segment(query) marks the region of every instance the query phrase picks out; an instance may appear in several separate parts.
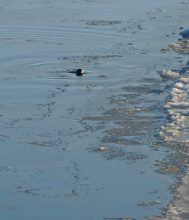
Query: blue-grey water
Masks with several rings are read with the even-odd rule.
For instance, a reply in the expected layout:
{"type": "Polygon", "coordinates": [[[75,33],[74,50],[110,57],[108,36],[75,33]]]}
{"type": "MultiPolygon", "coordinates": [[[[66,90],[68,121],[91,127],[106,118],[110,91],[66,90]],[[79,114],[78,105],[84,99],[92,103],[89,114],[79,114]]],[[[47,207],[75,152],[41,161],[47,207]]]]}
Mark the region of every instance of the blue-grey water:
{"type": "MultiPolygon", "coordinates": [[[[154,215],[171,216],[171,201],[181,183],[175,185],[186,173],[187,161],[187,117],[187,102],[183,104],[188,93],[182,93],[174,89],[185,84],[184,91],[187,91],[187,79],[182,79],[180,76],[187,78],[187,53],[178,53],[173,44],[172,51],[167,50],[169,44],[178,42],[180,28],[187,28],[188,1],[174,0],[163,1],[111,0],[29,1],[2,0],[0,7],[0,109],[0,147],[1,151],[0,162],[0,219],[8,220],[13,219],[70,219],[94,220],[103,219],[143,219],[154,215]],[[164,77],[158,72],[170,70],[180,74],[178,78],[164,77]],[[86,70],[84,76],[79,77],[69,72],[79,68],[86,70]],[[179,109],[184,105],[186,109],[179,109]],[[170,108],[177,105],[175,109],[170,108]]],[[[177,211],[181,207],[179,202],[175,205],[177,211]]]]}

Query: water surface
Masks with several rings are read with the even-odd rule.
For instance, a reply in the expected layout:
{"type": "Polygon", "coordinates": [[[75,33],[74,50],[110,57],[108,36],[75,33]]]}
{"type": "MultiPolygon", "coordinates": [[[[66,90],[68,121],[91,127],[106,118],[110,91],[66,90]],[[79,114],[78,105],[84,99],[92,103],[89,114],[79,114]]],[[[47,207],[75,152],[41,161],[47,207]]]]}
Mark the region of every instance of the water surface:
{"type": "Polygon", "coordinates": [[[38,1],[25,1],[17,3],[10,1],[2,3],[0,18],[1,23],[0,38],[1,53],[0,58],[1,75],[0,86],[0,118],[1,162],[0,166],[1,176],[1,193],[0,206],[2,219],[35,219],[112,219],[129,218],[140,219],[161,213],[173,197],[171,193],[172,185],[183,172],[179,173],[171,172],[162,172],[164,165],[157,165],[162,160],[169,161],[169,154],[175,154],[174,149],[167,149],[159,135],[168,115],[164,107],[169,96],[173,81],[162,78],[158,75],[157,71],[169,69],[180,70],[185,67],[186,56],[173,53],[161,53],[162,48],[177,40],[181,21],[183,26],[187,21],[184,15],[187,6],[176,0],[152,2],[147,0],[142,3],[138,1],[86,1],[82,0],[46,2],[38,1]],[[83,68],[86,72],[83,77],[78,77],[68,70],[83,68]],[[108,148],[104,151],[98,150],[98,146],[108,148]]]}

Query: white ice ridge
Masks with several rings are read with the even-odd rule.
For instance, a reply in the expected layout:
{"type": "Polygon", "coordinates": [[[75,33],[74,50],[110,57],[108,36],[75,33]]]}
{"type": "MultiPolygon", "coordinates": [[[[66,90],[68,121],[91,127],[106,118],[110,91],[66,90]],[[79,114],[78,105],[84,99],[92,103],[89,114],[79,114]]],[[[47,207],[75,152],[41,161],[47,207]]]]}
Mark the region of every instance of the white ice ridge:
{"type": "Polygon", "coordinates": [[[189,102],[179,102],[181,103],[174,102],[176,103],[172,102],[168,102],[165,106],[167,108],[189,108],[189,102]]]}
{"type": "Polygon", "coordinates": [[[166,141],[171,142],[169,141],[185,142],[189,142],[189,78],[180,78],[177,83],[175,83],[173,88],[170,93],[171,97],[171,99],[166,103],[164,107],[166,108],[168,113],[170,117],[170,122],[165,125],[161,127],[160,137],[166,141]]]}
{"type": "Polygon", "coordinates": [[[159,72],[161,77],[164,78],[175,78],[179,77],[179,73],[169,70],[164,70],[159,72]]]}

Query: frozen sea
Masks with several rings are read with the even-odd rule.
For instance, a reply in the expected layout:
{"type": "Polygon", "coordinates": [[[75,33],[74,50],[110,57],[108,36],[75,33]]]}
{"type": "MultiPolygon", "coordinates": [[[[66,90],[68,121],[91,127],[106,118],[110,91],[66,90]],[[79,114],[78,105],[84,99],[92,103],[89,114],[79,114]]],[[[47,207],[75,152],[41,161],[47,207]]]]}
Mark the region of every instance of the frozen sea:
{"type": "Polygon", "coordinates": [[[189,219],[189,206],[187,197],[189,189],[188,165],[189,127],[189,65],[188,61],[189,41],[178,34],[188,28],[188,20],[189,0],[162,0],[156,1],[142,0],[56,0],[52,1],[30,0],[1,0],[0,5],[0,149],[0,219],[7,220],[34,219],[77,220],[172,219],[189,219]],[[85,73],[81,78],[70,72],[80,68],[84,69],[85,73]]]}

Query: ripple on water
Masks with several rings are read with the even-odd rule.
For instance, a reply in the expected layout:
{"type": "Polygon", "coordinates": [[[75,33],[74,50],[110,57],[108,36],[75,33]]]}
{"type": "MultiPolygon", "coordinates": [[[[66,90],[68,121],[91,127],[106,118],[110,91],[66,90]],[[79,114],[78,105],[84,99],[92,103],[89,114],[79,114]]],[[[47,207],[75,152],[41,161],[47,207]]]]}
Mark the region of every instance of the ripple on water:
{"type": "Polygon", "coordinates": [[[78,65],[78,62],[86,65],[90,65],[97,62],[97,58],[104,55],[109,56],[109,51],[111,51],[113,45],[123,40],[123,36],[121,34],[113,33],[109,27],[101,27],[86,28],[85,25],[77,23],[77,27],[75,24],[56,26],[49,25],[43,26],[38,25],[34,26],[17,26],[5,25],[0,28],[0,44],[2,53],[0,55],[0,60],[2,68],[4,67],[9,68],[20,68],[24,69],[24,66],[32,68],[45,66],[47,69],[52,67],[52,69],[61,68],[75,68],[69,65],[78,65]],[[62,62],[68,66],[62,66],[62,62]]]}
{"type": "Polygon", "coordinates": [[[102,27],[95,27],[95,29],[87,28],[83,25],[79,26],[70,25],[68,26],[61,26],[57,27],[47,26],[43,27],[39,26],[35,27],[32,26],[28,27],[24,26],[2,26],[0,32],[0,43],[2,44],[18,46],[23,49],[25,46],[26,50],[36,47],[39,49],[51,49],[64,52],[65,53],[70,54],[96,53],[103,52],[110,48],[114,42],[119,41],[120,36],[116,34],[110,35],[109,29],[102,27]]]}

